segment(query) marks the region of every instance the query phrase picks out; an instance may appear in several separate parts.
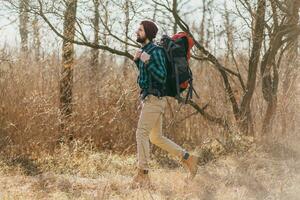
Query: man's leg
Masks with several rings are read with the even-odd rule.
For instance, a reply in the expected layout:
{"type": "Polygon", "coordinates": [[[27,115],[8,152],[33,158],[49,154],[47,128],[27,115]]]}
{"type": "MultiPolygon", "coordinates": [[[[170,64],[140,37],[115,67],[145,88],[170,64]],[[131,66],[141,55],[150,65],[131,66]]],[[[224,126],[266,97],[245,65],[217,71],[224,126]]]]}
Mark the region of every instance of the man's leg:
{"type": "MultiPolygon", "coordinates": [[[[182,159],[182,158],[186,152],[187,151],[171,140],[163,136],[162,131],[162,125],[163,119],[162,112],[159,116],[153,128],[150,133],[150,138],[149,136],[151,143],[152,143],[171,154],[172,155],[180,159],[182,159]]],[[[166,99],[164,99],[162,100],[166,101],[166,99]]]]}
{"type": "MultiPolygon", "coordinates": [[[[198,157],[194,155],[190,155],[187,151],[180,146],[175,143],[162,135],[162,124],[163,118],[162,114],[164,113],[165,106],[164,106],[161,113],[158,118],[153,128],[150,133],[150,141],[154,144],[170,153],[172,155],[179,158],[181,163],[188,169],[190,173],[189,175],[189,179],[193,179],[195,176],[197,172],[197,163],[199,158],[198,157]]],[[[165,101],[163,105],[166,105],[165,101]]],[[[163,100],[166,101],[165,97],[163,100]]]]}
{"type": "Polygon", "coordinates": [[[149,168],[148,163],[150,159],[149,133],[155,124],[161,112],[161,106],[159,102],[157,102],[153,99],[157,97],[149,96],[144,100],[143,105],[139,119],[136,134],[137,148],[138,168],[138,172],[134,177],[132,183],[132,187],[143,186],[149,186],[151,187],[150,179],[148,173],[149,168]],[[152,103],[155,102],[157,103],[152,103]]]}
{"type": "Polygon", "coordinates": [[[140,168],[139,174],[135,177],[134,182],[141,182],[141,183],[145,180],[149,179],[149,177],[142,175],[149,169],[148,162],[150,158],[150,152],[149,139],[155,144],[161,148],[167,151],[173,155],[178,157],[182,162],[190,171],[190,177],[192,178],[196,175],[197,169],[197,163],[198,159],[195,155],[190,155],[181,147],[172,141],[162,135],[162,115],[164,111],[166,104],[166,98],[159,99],[151,95],[144,103],[139,119],[138,126],[136,134],[137,143],[138,165],[139,170],[140,168]]]}
{"type": "Polygon", "coordinates": [[[137,128],[136,133],[137,148],[138,168],[143,170],[147,170],[149,169],[148,162],[150,158],[150,153],[149,136],[150,132],[153,128],[156,122],[161,114],[163,106],[161,100],[156,97],[152,96],[148,96],[146,100],[144,101],[143,105],[139,119],[137,128]]]}

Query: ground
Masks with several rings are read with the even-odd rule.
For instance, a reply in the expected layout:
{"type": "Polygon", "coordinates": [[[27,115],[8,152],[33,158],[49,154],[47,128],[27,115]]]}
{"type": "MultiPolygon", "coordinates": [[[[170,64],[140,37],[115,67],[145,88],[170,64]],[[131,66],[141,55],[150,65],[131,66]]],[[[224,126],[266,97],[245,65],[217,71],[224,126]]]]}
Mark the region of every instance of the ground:
{"type": "Polygon", "coordinates": [[[182,167],[174,168],[165,168],[153,162],[153,169],[150,174],[154,188],[150,189],[146,188],[132,189],[129,188],[130,182],[135,171],[134,170],[135,156],[117,156],[112,154],[94,153],[89,152],[83,155],[79,154],[67,155],[66,151],[57,156],[61,158],[46,157],[36,162],[41,166],[38,173],[35,174],[25,173],[21,165],[17,168],[6,164],[2,162],[1,166],[0,191],[0,199],[202,199],[206,200],[215,199],[238,199],[275,199],[294,200],[299,199],[297,195],[300,193],[300,161],[299,136],[293,135],[282,140],[266,145],[254,145],[249,151],[242,154],[237,154],[233,153],[219,157],[219,158],[199,167],[199,171],[194,180],[189,183],[185,183],[186,172],[182,167]],[[64,161],[60,160],[65,157],[64,161]]]}
{"type": "MultiPolygon", "coordinates": [[[[154,188],[146,188],[130,189],[130,183],[135,171],[135,155],[117,155],[110,152],[99,152],[92,150],[87,146],[78,144],[76,148],[71,151],[66,147],[62,147],[53,155],[39,156],[32,160],[21,157],[12,161],[10,158],[0,157],[0,199],[39,199],[136,199],[170,199],[235,200],[298,200],[300,192],[300,133],[299,121],[297,121],[295,133],[284,136],[279,135],[267,144],[263,142],[254,142],[248,151],[239,154],[233,153],[223,155],[199,167],[198,173],[193,181],[186,183],[184,180],[187,175],[185,170],[181,167],[169,168],[160,164],[157,159],[152,159],[150,176],[154,188]]],[[[300,119],[299,115],[296,120],[300,119]]]]}

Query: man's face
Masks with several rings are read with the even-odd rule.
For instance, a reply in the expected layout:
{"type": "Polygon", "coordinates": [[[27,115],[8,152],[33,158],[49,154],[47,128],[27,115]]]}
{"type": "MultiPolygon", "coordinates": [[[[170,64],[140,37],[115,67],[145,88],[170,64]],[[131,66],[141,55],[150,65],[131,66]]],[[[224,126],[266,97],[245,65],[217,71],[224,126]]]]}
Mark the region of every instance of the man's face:
{"type": "Polygon", "coordinates": [[[140,43],[144,43],[146,40],[147,39],[146,36],[144,28],[142,24],[140,24],[136,32],[137,39],[135,40],[140,43]]]}

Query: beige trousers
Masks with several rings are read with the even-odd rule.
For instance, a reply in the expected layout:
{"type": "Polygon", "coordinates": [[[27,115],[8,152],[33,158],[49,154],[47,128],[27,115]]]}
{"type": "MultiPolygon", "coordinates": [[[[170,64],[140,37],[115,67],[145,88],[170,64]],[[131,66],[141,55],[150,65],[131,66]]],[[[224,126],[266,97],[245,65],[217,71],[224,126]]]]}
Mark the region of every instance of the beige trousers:
{"type": "Polygon", "coordinates": [[[148,162],[150,158],[150,150],[149,139],[154,144],[162,149],[167,151],[172,155],[181,159],[186,151],[181,147],[169,139],[162,135],[162,128],[163,114],[165,110],[166,104],[166,97],[159,98],[152,95],[148,95],[142,102],[142,109],[140,115],[136,132],[137,149],[138,167],[140,169],[149,170],[148,162]]]}

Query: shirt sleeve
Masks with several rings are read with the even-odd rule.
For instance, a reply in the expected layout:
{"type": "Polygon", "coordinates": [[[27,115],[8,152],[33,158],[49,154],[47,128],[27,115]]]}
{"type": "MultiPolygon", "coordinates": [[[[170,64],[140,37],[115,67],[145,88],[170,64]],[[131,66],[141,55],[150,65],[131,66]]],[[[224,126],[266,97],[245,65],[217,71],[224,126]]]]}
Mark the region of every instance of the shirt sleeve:
{"type": "Polygon", "coordinates": [[[139,69],[139,59],[135,60],[134,61],[134,62],[137,68],[139,69]]]}
{"type": "Polygon", "coordinates": [[[150,57],[150,59],[147,68],[150,73],[154,79],[158,81],[159,83],[164,84],[166,81],[167,74],[166,69],[166,61],[162,49],[157,48],[157,49],[154,50],[150,57]]]}

